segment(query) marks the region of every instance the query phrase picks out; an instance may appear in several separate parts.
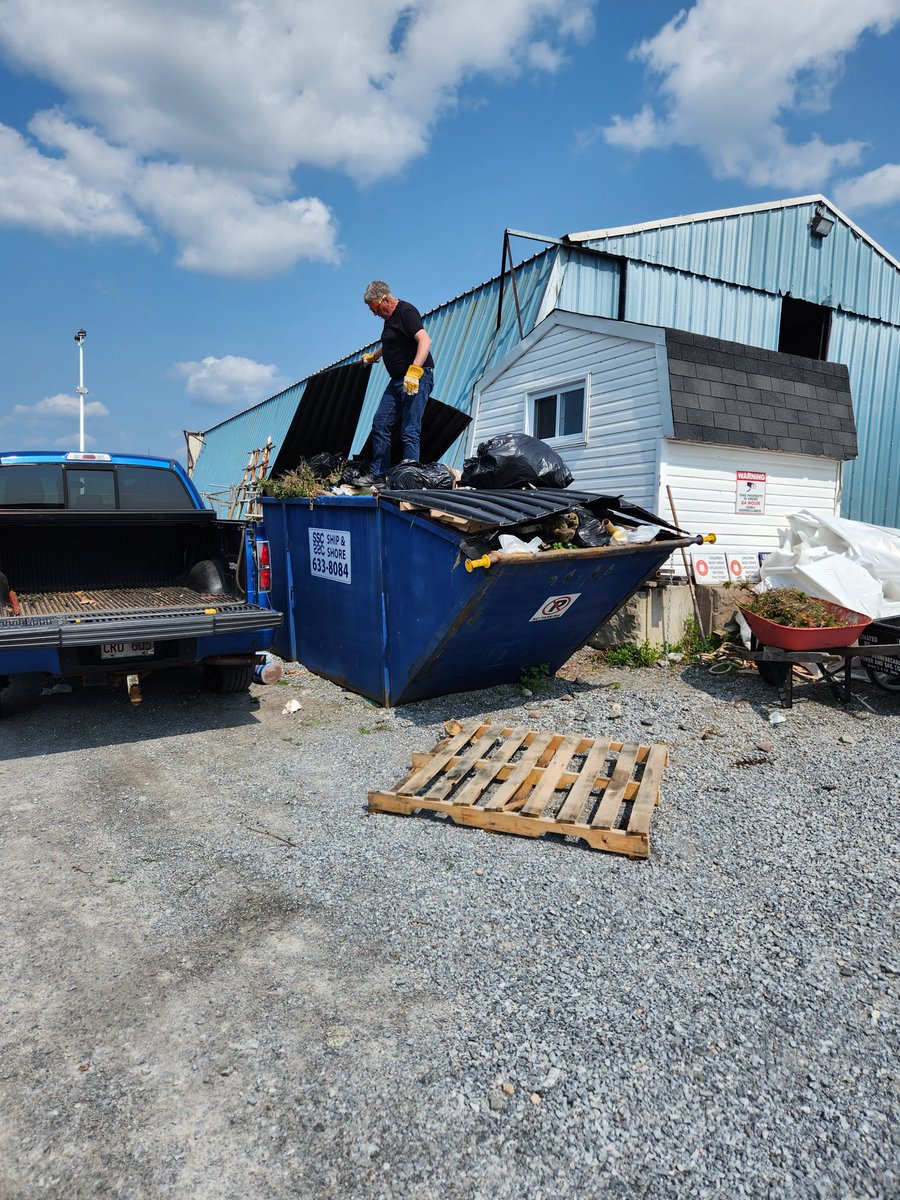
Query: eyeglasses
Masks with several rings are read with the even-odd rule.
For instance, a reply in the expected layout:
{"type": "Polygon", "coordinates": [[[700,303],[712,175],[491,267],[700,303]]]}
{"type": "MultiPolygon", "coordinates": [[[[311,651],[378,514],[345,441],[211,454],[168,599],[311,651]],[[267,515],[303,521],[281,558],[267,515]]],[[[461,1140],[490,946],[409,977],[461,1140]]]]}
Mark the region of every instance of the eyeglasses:
{"type": "Polygon", "coordinates": [[[373,314],[377,314],[379,309],[383,302],[387,299],[387,295],[384,295],[376,301],[368,304],[369,309],[373,314]]]}

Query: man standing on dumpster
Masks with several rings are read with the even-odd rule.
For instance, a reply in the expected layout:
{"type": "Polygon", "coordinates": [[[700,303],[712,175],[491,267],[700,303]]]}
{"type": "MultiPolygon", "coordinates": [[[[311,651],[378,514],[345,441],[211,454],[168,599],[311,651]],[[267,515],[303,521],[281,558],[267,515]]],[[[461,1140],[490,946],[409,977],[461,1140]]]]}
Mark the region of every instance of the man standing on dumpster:
{"type": "Polygon", "coordinates": [[[382,483],[391,465],[391,441],[394,430],[399,426],[404,460],[419,461],[421,424],[427,400],[432,391],[434,362],[430,352],[432,343],[417,309],[412,305],[393,296],[387,283],[376,279],[365,290],[364,301],[372,313],[384,320],[380,346],[373,352],[362,357],[367,366],[382,359],[390,378],[373,420],[372,433],[372,473],[375,483],[382,483]]]}

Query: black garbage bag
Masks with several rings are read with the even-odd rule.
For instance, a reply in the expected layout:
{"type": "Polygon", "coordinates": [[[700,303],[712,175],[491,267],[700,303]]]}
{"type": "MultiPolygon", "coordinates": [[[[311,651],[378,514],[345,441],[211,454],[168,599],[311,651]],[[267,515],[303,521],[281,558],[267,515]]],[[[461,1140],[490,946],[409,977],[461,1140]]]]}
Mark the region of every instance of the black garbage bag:
{"type": "Polygon", "coordinates": [[[339,476],[343,469],[344,461],[342,456],[326,452],[321,452],[309,458],[308,464],[317,480],[327,480],[332,476],[339,476]]]}
{"type": "Polygon", "coordinates": [[[455,482],[455,478],[452,471],[442,463],[422,464],[412,460],[405,460],[390,470],[387,477],[387,487],[392,490],[453,489],[455,482]]]}
{"type": "Polygon", "coordinates": [[[572,510],[578,518],[578,526],[574,539],[574,545],[584,548],[593,547],[601,547],[609,544],[611,537],[603,525],[601,519],[596,516],[589,510],[581,506],[575,506],[572,510]]]}
{"type": "Polygon", "coordinates": [[[520,432],[500,435],[478,445],[475,457],[466,460],[459,485],[490,490],[525,487],[565,488],[572,482],[573,476],[560,456],[543,441],[520,432]]]}
{"type": "Polygon", "coordinates": [[[349,486],[368,486],[372,483],[371,462],[356,455],[348,461],[341,474],[340,483],[349,486]]]}

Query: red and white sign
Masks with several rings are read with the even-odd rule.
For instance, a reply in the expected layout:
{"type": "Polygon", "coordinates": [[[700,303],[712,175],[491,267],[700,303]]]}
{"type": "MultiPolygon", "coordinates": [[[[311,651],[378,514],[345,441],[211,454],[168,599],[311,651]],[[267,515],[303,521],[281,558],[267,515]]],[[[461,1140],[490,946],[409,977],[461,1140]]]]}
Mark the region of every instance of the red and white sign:
{"type": "Polygon", "coordinates": [[[765,502],[767,473],[737,470],[736,475],[736,495],[735,512],[740,513],[761,515],[765,513],[765,502]]]}
{"type": "Polygon", "coordinates": [[[551,596],[545,601],[534,615],[529,622],[560,618],[570,609],[572,605],[579,597],[580,593],[551,596]]]}
{"type": "Polygon", "coordinates": [[[706,585],[716,585],[729,581],[729,568],[725,553],[720,550],[709,550],[705,548],[694,548],[690,551],[695,581],[699,584],[706,585]]]}
{"type": "Polygon", "coordinates": [[[729,577],[734,581],[742,580],[753,581],[757,580],[759,576],[759,553],[726,552],[729,573],[729,577]]]}

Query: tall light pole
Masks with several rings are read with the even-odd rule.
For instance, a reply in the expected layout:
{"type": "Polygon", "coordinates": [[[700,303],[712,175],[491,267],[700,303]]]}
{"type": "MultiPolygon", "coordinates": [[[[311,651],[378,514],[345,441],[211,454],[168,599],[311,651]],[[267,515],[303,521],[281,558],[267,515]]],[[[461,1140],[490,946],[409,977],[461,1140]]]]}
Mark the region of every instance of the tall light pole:
{"type": "Polygon", "coordinates": [[[84,398],[88,391],[84,386],[83,357],[83,343],[86,336],[86,331],[82,328],[74,336],[74,340],[78,343],[79,351],[79,386],[75,389],[80,399],[80,439],[79,450],[83,453],[85,448],[84,441],[84,398]]]}

